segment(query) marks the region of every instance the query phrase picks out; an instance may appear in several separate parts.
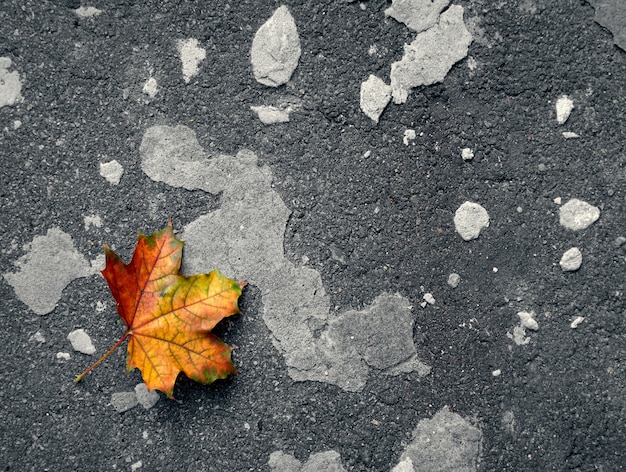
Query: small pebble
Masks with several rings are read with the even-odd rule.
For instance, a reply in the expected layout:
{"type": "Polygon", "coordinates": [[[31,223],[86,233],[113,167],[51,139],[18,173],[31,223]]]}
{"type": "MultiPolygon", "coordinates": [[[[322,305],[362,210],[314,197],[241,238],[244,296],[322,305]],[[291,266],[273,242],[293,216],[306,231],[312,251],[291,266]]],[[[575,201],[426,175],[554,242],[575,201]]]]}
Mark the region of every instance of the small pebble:
{"type": "Polygon", "coordinates": [[[112,160],[112,161],[104,163],[100,163],[100,175],[113,185],[118,185],[120,181],[124,171],[123,167],[116,160],[112,160]]]}
{"type": "Polygon", "coordinates": [[[492,372],[492,376],[497,377],[501,375],[501,369],[497,369],[492,372]]]}
{"type": "Polygon", "coordinates": [[[143,464],[141,460],[140,460],[136,462],[132,464],[131,465],[131,472],[134,472],[141,468],[143,464]]]}
{"type": "Polygon", "coordinates": [[[581,316],[577,316],[571,323],[570,326],[572,329],[576,329],[580,323],[581,324],[584,320],[585,318],[581,316]]]}
{"type": "Polygon", "coordinates": [[[575,139],[580,137],[579,135],[573,132],[563,132],[562,134],[565,139],[575,139]]]}
{"type": "Polygon", "coordinates": [[[467,241],[478,238],[482,229],[489,226],[489,216],[486,210],[481,205],[472,202],[466,201],[456,210],[454,218],[455,229],[465,241],[467,241]]]}
{"type": "Polygon", "coordinates": [[[59,352],[56,354],[56,358],[60,360],[70,360],[71,357],[69,353],[65,352],[59,352]]]}
{"type": "Polygon", "coordinates": [[[553,199],[553,202],[558,205],[561,205],[562,201],[561,197],[557,197],[553,199]]]}
{"type": "Polygon", "coordinates": [[[563,95],[559,97],[556,103],[556,116],[558,124],[564,124],[567,120],[569,118],[570,114],[574,107],[574,102],[567,95],[563,95]]]}
{"type": "Polygon", "coordinates": [[[559,208],[559,217],[561,225],[568,229],[576,231],[584,229],[588,227],[596,221],[597,221],[600,215],[600,210],[598,208],[578,199],[574,198],[569,201],[559,208]]]}
{"type": "Polygon", "coordinates": [[[428,304],[433,305],[435,304],[435,299],[431,293],[425,293],[423,297],[423,298],[428,304]]]}
{"type": "Polygon", "coordinates": [[[456,273],[453,273],[448,276],[448,280],[447,282],[452,288],[456,288],[459,285],[460,281],[460,275],[456,273]]]}
{"type": "Polygon", "coordinates": [[[156,80],[154,77],[150,77],[144,84],[143,89],[142,87],[142,92],[147,95],[151,98],[154,98],[158,92],[158,85],[156,80]]]}
{"type": "Polygon", "coordinates": [[[84,354],[90,355],[94,354],[96,350],[90,338],[84,330],[85,329],[78,329],[73,331],[68,334],[67,338],[71,343],[74,350],[80,352],[84,354]]]}
{"type": "Polygon", "coordinates": [[[559,263],[563,271],[575,271],[579,269],[582,263],[582,254],[578,247],[573,247],[566,251],[561,258],[559,263]]]}
{"type": "Polygon", "coordinates": [[[536,331],[539,327],[537,322],[534,318],[534,312],[528,312],[522,311],[517,313],[518,316],[523,327],[536,331]]]}
{"type": "Polygon", "coordinates": [[[45,343],[45,338],[40,331],[35,332],[29,339],[40,343],[45,343]]]}
{"type": "Polygon", "coordinates": [[[416,137],[416,133],[414,129],[408,129],[404,131],[403,144],[408,145],[410,141],[413,141],[416,137]]]}
{"type": "Polygon", "coordinates": [[[472,149],[470,148],[463,148],[461,154],[463,160],[466,161],[472,160],[474,157],[474,153],[472,149]]]}

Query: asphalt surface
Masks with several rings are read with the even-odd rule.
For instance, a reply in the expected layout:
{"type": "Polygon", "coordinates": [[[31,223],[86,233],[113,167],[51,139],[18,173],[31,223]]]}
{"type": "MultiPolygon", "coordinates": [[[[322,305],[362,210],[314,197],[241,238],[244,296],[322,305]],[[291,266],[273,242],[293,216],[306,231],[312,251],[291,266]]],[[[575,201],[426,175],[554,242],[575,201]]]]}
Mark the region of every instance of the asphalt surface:
{"type": "Polygon", "coordinates": [[[625,8],[619,0],[414,2],[438,10],[420,33],[387,10],[391,2],[314,1],[285,4],[295,26],[263,44],[286,46],[263,56],[266,61],[301,50],[286,73],[250,63],[254,37],[281,4],[261,1],[45,2],[4,0],[0,6],[0,237],[2,298],[0,302],[0,465],[5,471],[152,470],[388,471],[623,470],[626,459],[626,150],[626,95],[625,8]],[[216,334],[233,346],[238,375],[206,387],[180,376],[173,401],[143,388],[139,371],[126,374],[124,346],[77,385],[72,380],[119,339],[124,328],[101,274],[104,242],[129,261],[139,231],[150,234],[171,220],[185,242],[184,273],[207,272],[218,266],[226,275],[249,282],[240,301],[242,313],[217,326],[216,334]],[[371,74],[376,91],[365,104],[360,88],[371,74]],[[422,41],[426,57],[410,59],[412,42],[422,41]]]}

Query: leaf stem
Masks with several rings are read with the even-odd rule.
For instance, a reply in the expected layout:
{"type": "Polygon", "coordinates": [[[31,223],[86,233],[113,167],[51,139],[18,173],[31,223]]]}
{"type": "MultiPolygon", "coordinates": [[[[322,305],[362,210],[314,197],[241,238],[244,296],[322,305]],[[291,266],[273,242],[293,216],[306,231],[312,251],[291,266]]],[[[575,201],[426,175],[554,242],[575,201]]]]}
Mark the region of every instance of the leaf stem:
{"type": "Polygon", "coordinates": [[[130,334],[130,329],[104,354],[104,355],[82,373],[74,378],[74,382],[77,383],[81,381],[85,376],[101,363],[120,346],[123,342],[130,334]]]}

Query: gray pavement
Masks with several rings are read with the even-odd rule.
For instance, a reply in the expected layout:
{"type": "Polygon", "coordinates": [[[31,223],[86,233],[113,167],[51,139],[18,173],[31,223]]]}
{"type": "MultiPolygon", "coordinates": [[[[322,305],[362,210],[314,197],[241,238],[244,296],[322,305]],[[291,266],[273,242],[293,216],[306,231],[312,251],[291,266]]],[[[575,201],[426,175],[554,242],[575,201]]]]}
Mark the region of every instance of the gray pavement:
{"type": "Polygon", "coordinates": [[[5,470],[365,471],[622,470],[626,461],[625,345],[626,231],[626,56],[624,40],[626,8],[621,2],[451,1],[205,2],[6,2],[0,5],[0,149],[2,184],[2,345],[0,466],[5,470]],[[205,273],[217,267],[227,276],[248,282],[240,301],[242,314],[221,322],[215,333],[233,346],[238,375],[206,387],[179,376],[173,401],[145,386],[138,371],[125,373],[125,345],[76,385],[72,379],[117,341],[124,330],[102,275],[104,242],[129,261],[139,231],[149,234],[171,221],[184,243],[183,273],[205,273]]]}

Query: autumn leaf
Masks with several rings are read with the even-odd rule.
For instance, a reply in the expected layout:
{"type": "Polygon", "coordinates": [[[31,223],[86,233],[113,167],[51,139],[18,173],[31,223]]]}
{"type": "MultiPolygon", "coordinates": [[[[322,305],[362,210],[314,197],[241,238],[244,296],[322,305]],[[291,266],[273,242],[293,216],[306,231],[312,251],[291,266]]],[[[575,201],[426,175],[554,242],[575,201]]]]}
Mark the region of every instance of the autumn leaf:
{"type": "Polygon", "coordinates": [[[102,272],[116,301],[117,310],[127,328],[122,338],[93,365],[75,379],[77,383],[128,338],[127,371],[138,368],[149,390],[158,389],[172,399],[176,379],[181,371],[190,378],[201,383],[208,384],[237,372],[231,358],[232,348],[210,332],[224,317],[239,313],[238,300],[245,282],[237,282],[222,275],[217,269],[207,274],[184,276],[179,273],[182,257],[183,242],[176,238],[172,227],[170,223],[166,228],[149,236],[140,233],[135,251],[130,264],[125,264],[115,252],[105,245],[106,267],[102,272]]]}

